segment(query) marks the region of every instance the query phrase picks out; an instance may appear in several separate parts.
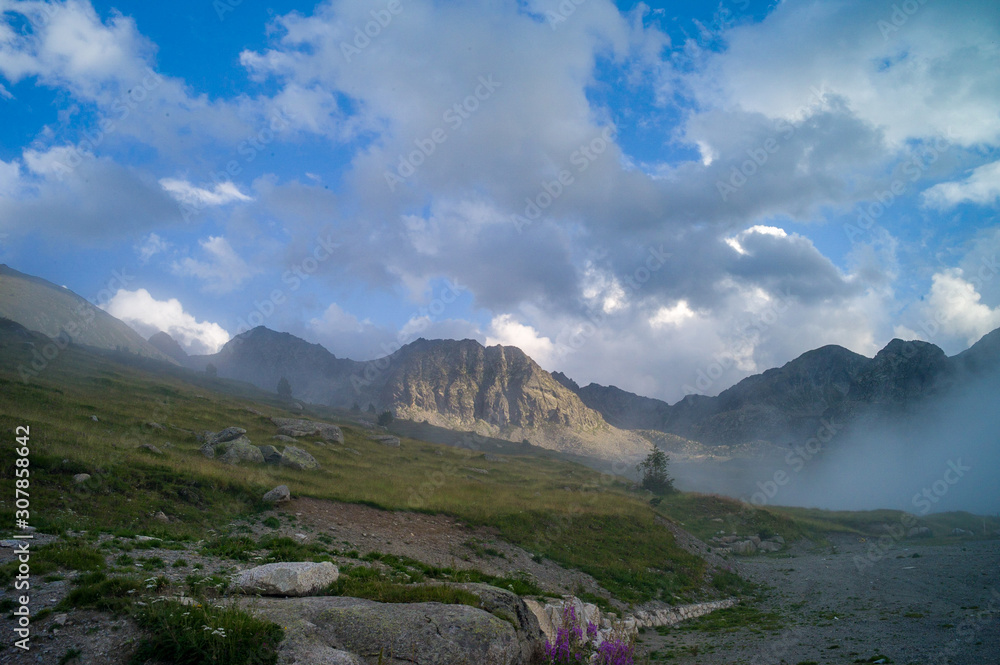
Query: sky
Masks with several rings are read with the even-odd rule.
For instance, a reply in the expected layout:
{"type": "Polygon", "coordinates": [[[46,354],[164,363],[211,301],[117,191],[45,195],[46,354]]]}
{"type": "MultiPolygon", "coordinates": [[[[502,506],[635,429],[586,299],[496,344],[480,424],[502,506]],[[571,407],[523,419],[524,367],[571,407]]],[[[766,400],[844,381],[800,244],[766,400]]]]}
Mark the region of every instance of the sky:
{"type": "Polygon", "coordinates": [[[519,346],[548,370],[674,402],[689,392],[716,394],[741,379],[831,343],[871,356],[894,337],[929,340],[954,355],[1000,324],[1000,226],[1000,6],[993,0],[942,3],[927,0],[641,3],[600,0],[243,2],[239,0],[0,2],[0,262],[67,287],[148,335],[164,329],[190,353],[213,353],[233,336],[259,324],[322,344],[339,357],[373,359],[423,336],[519,346]]]}

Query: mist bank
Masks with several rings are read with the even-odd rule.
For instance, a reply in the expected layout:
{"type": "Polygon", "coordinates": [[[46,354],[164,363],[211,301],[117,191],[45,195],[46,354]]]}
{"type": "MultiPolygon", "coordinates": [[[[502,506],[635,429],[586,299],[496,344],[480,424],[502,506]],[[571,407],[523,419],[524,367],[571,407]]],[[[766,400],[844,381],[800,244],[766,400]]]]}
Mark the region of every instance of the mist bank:
{"type": "Polygon", "coordinates": [[[720,462],[695,462],[677,458],[670,466],[679,489],[724,494],[758,505],[784,505],[839,510],[901,509],[917,515],[956,510],[992,515],[1000,513],[1000,415],[1000,378],[979,378],[955,386],[945,398],[925,403],[908,412],[873,415],[847,424],[834,418],[823,420],[814,435],[776,448],[755,458],[734,459],[720,462]]]}

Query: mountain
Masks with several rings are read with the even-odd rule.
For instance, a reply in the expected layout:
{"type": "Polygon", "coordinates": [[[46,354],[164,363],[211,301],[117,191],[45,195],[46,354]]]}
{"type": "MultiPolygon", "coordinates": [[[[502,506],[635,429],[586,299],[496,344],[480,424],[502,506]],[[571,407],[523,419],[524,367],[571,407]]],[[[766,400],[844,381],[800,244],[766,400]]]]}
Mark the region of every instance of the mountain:
{"type": "Polygon", "coordinates": [[[925,342],[894,339],[872,359],[838,346],[827,346],[808,352],[782,366],[745,379],[714,397],[690,395],[674,404],[629,393],[616,387],[591,384],[581,388],[564,375],[560,380],[576,392],[587,406],[602,414],[609,423],[622,428],[655,430],[713,445],[737,445],[761,440],[781,445],[808,440],[827,422],[855,422],[865,418],[884,418],[911,415],[932,400],[943,398],[966,379],[1000,374],[1000,329],[988,334],[962,354],[949,358],[939,347],[925,342]]]}
{"type": "Polygon", "coordinates": [[[646,454],[650,445],[645,437],[613,427],[518,348],[501,346],[485,347],[473,340],[416,340],[388,356],[367,363],[337,358],[324,348],[291,335],[258,327],[232,339],[216,355],[191,357],[192,366],[203,369],[212,363],[221,377],[243,380],[273,391],[281,377],[288,378],[295,398],[341,408],[374,406],[378,411],[389,409],[402,418],[514,441],[528,440],[537,446],[610,460],[620,458],[631,461],[646,454]]]}
{"type": "Polygon", "coordinates": [[[124,323],[67,289],[42,279],[19,272],[0,263],[0,316],[23,325],[27,329],[39,332],[55,340],[70,340],[74,343],[107,350],[117,350],[176,364],[174,359],[163,353],[124,323]]]}
{"type": "Polygon", "coordinates": [[[189,361],[189,356],[175,339],[165,332],[160,331],[152,335],[147,341],[165,355],[173,359],[182,365],[186,365],[189,361]]]}

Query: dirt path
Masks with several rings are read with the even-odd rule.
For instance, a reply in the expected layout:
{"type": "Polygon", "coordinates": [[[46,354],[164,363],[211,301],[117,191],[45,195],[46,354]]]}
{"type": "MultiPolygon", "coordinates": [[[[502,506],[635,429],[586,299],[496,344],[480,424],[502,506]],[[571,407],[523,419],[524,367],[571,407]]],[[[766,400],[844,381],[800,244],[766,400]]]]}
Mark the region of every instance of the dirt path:
{"type": "Polygon", "coordinates": [[[642,635],[644,652],[653,654],[650,662],[715,665],[787,663],[840,663],[873,662],[884,656],[892,663],[945,663],[976,665],[1000,662],[1000,541],[970,541],[944,545],[919,545],[910,541],[895,543],[870,565],[857,565],[876,544],[855,537],[841,536],[831,538],[832,546],[818,551],[799,543],[780,555],[735,559],[737,568],[747,577],[771,588],[759,610],[778,613],[779,630],[763,630],[758,626],[747,626],[731,632],[694,630],[686,625],[661,635],[649,630],[642,635]]]}

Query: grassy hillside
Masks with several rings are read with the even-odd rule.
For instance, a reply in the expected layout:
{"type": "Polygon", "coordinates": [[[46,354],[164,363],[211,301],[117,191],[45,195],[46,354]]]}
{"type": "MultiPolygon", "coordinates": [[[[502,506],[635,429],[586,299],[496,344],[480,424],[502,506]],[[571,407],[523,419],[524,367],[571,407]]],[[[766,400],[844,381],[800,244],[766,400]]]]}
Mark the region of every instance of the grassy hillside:
{"type": "MultiPolygon", "coordinates": [[[[407,439],[400,448],[389,448],[368,439],[363,429],[344,425],[346,452],[304,441],[300,445],[314,455],[323,467],[315,471],[298,471],[276,466],[230,466],[201,456],[196,432],[240,425],[254,443],[266,444],[277,431],[267,416],[287,414],[263,392],[257,402],[212,390],[233,388],[253,392],[245,386],[212,380],[178,370],[160,375],[73,347],[63,352],[41,375],[25,384],[15,370],[31,353],[24,339],[8,329],[0,337],[0,430],[11,436],[18,425],[31,427],[32,523],[43,531],[100,530],[123,535],[137,533],[180,539],[202,539],[208,529],[222,528],[236,517],[263,509],[258,497],[277,484],[287,484],[295,495],[366,504],[389,510],[415,510],[452,515],[470,524],[495,526],[502,537],[536,554],[592,574],[612,594],[626,602],[698,595],[705,584],[705,562],[680,548],[668,530],[654,523],[656,515],[644,498],[630,491],[626,482],[566,461],[536,457],[508,457],[505,462],[487,461],[482,453],[407,439]],[[160,510],[179,520],[163,524],[152,517],[160,510]],[[91,473],[91,479],[79,485],[73,481],[74,473],[91,473]],[[150,443],[164,453],[160,456],[141,447],[150,443]]],[[[12,524],[12,505],[0,502],[0,524],[12,524]]],[[[7,483],[13,478],[13,458],[6,455],[1,473],[7,483]]]]}

